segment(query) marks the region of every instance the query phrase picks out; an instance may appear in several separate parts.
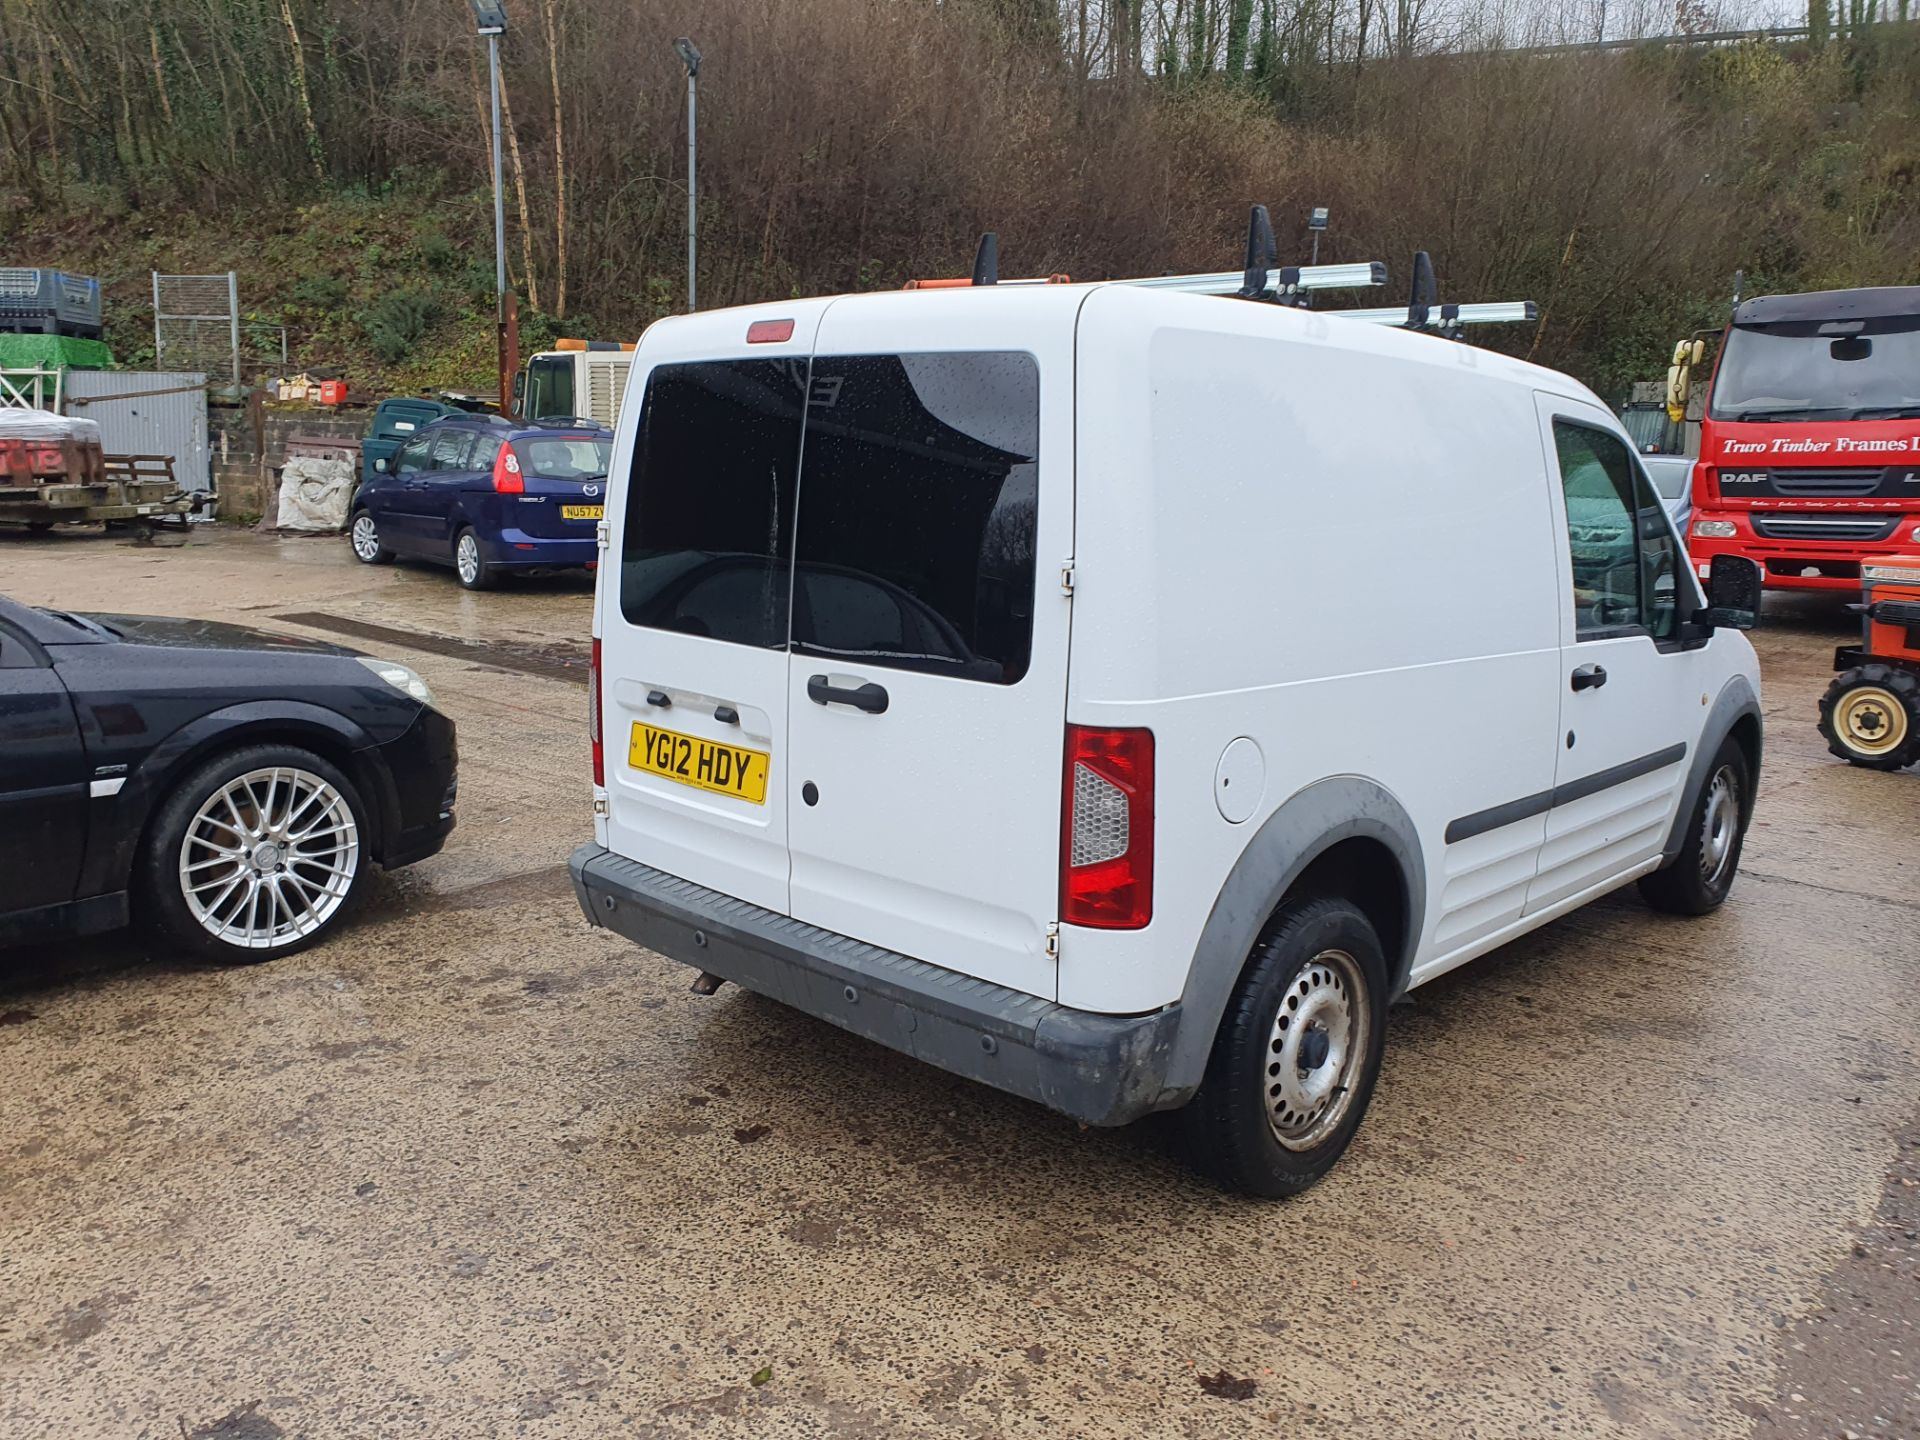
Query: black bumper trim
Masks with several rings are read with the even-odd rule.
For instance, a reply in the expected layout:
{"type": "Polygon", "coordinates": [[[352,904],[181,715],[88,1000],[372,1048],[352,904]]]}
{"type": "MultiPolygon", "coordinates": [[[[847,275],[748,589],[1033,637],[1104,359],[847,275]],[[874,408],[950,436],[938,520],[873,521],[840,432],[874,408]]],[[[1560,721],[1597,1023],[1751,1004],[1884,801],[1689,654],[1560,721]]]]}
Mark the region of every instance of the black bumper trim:
{"type": "Polygon", "coordinates": [[[683,880],[591,844],[578,848],[568,861],[577,897],[588,920],[657,952],[943,1069],[1040,1103],[1091,1125],[1117,1126],[1189,1098],[1166,1088],[1165,1079],[1181,1014],[1178,1004],[1146,1015],[1114,1016],[1082,1011],[963,975],[793,919],[683,880]]]}

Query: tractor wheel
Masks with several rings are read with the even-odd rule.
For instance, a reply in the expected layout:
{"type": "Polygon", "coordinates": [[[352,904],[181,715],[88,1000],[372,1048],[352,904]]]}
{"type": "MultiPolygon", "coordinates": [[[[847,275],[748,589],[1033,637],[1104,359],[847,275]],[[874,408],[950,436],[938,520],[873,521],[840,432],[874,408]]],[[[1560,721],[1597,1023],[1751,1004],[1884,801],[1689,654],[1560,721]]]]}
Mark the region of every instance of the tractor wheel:
{"type": "Polygon", "coordinates": [[[1821,700],[1819,729],[1828,741],[1830,752],[1858,766],[1887,771],[1902,769],[1920,758],[1920,676],[1888,664],[1868,663],[1840,673],[1821,700]]]}

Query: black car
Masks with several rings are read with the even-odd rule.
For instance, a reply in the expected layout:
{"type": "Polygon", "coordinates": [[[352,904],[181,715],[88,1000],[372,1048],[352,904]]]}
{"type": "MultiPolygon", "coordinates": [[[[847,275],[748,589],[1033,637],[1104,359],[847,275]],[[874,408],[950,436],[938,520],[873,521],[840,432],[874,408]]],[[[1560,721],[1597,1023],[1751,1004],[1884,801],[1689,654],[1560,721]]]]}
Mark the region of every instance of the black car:
{"type": "Polygon", "coordinates": [[[392,869],[437,853],[454,824],[456,747],[454,723],[434,708],[426,684],[407,667],[325,643],[191,619],[72,614],[0,600],[0,943],[100,932],[136,919],[185,949],[222,962],[250,962],[292,952],[316,941],[350,909],[373,862],[392,869]]]}

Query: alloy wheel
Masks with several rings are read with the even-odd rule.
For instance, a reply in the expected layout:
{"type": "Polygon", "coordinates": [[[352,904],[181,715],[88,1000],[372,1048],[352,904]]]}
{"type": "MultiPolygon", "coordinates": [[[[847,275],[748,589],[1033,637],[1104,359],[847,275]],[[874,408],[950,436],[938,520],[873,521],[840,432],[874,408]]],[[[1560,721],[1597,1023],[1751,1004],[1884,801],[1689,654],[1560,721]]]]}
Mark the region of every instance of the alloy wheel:
{"type": "Polygon", "coordinates": [[[190,915],[212,937],[241,949],[276,949],[320,930],[344,904],[359,869],[361,850],[356,818],[344,795],[324,778],[305,769],[277,766],[248,772],[223,784],[202,803],[186,827],[178,859],[179,884],[190,915]]]}

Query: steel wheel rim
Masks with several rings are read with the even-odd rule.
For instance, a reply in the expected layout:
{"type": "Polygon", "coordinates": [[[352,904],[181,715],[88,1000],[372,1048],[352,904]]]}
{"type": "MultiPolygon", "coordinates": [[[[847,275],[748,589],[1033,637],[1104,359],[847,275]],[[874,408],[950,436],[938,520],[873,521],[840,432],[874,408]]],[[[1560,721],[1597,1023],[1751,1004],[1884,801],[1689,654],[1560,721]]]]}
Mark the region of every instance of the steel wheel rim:
{"type": "Polygon", "coordinates": [[[1835,727],[1849,748],[1863,755],[1880,756],[1896,751],[1906,740],[1909,726],[1905,705],[1892,692],[1877,686],[1861,686],[1848,691],[1836,706],[1835,727]]]}
{"type": "Polygon", "coordinates": [[[1340,1126],[1350,1110],[1357,1076],[1369,1050],[1371,1021],[1366,988],[1358,964],[1348,952],[1332,948],[1316,954],[1290,981],[1272,1025],[1264,1081],[1268,1125],[1278,1143],[1290,1151],[1307,1151],[1321,1143],[1340,1126]]]}
{"type": "Polygon", "coordinates": [[[458,573],[463,582],[470,584],[474,582],[478,576],[480,565],[476,541],[470,533],[461,536],[456,545],[456,560],[458,573]]]}
{"type": "Polygon", "coordinates": [[[351,543],[356,555],[364,561],[370,561],[376,557],[379,550],[379,544],[376,527],[370,516],[363,513],[355,518],[351,532],[351,543]]]}
{"type": "Polygon", "coordinates": [[[295,766],[256,769],[226,782],[203,802],[187,825],[178,858],[178,882],[190,915],[210,936],[237,948],[270,951],[311,935],[327,924],[345,901],[358,871],[360,848],[356,818],[342,793],[319,775],[295,766]]]}
{"type": "Polygon", "coordinates": [[[1735,840],[1738,834],[1740,805],[1739,782],[1730,766],[1722,766],[1713,776],[1706,797],[1702,822],[1700,864],[1702,878],[1710,888],[1721,883],[1732,861],[1735,840]]]}

